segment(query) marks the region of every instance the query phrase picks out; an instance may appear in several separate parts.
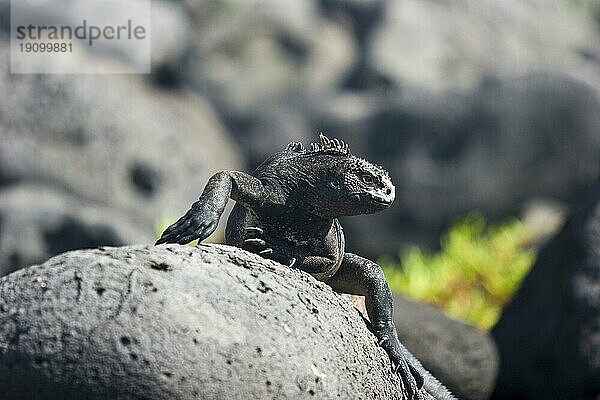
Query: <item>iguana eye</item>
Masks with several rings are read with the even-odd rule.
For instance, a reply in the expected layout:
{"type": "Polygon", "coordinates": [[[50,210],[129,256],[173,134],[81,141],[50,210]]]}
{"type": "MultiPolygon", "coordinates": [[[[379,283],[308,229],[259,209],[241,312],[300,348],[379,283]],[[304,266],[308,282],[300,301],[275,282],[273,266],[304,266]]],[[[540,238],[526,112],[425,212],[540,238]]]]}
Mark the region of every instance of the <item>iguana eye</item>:
{"type": "Polygon", "coordinates": [[[361,177],[361,179],[364,183],[369,184],[373,183],[373,177],[371,175],[367,174],[363,174],[361,177]]]}

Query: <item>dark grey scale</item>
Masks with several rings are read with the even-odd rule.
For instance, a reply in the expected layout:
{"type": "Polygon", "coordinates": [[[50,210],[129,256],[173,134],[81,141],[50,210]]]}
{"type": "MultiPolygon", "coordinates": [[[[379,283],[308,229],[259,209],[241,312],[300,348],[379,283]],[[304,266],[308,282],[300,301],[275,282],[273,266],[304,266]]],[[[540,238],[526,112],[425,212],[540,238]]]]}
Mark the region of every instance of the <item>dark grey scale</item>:
{"type": "Polygon", "coordinates": [[[319,142],[311,144],[308,151],[301,143],[290,143],[284,151],[275,154],[266,160],[251,174],[234,171],[221,171],[211,177],[200,197],[180,219],[164,231],[157,244],[168,243],[185,244],[196,239],[203,240],[215,230],[229,198],[237,201],[228,219],[225,243],[245,249],[294,268],[300,269],[327,283],[338,292],[365,296],[368,313],[380,345],[387,352],[411,399],[421,399],[421,386],[437,398],[452,399],[448,391],[423,368],[420,364],[400,343],[392,319],[392,296],[380,266],[370,260],[346,252],[344,234],[337,217],[375,213],[388,208],[394,201],[395,189],[386,170],[351,154],[347,144],[337,139],[330,139],[320,133],[319,142]]]}

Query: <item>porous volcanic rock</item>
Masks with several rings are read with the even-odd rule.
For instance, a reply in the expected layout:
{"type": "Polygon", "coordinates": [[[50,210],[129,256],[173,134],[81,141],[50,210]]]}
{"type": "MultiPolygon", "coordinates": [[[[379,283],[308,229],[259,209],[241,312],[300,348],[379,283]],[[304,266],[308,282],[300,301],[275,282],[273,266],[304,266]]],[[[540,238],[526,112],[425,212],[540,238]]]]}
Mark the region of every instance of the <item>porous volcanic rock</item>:
{"type": "Polygon", "coordinates": [[[0,279],[0,393],[11,399],[193,399],[307,398],[404,399],[399,380],[391,371],[389,359],[356,311],[326,285],[305,274],[232,247],[221,245],[202,245],[197,248],[175,245],[158,246],[137,246],[73,251],[54,257],[43,264],[20,270],[0,279]]]}

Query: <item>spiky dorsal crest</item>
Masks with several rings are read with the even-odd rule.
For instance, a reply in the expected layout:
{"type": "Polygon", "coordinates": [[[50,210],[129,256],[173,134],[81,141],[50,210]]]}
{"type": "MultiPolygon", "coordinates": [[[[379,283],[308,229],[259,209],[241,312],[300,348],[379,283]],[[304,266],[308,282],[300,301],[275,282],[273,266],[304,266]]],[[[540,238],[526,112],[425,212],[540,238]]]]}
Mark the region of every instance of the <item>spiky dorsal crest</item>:
{"type": "Polygon", "coordinates": [[[299,142],[292,142],[287,145],[286,150],[294,152],[304,152],[305,150],[304,146],[299,142]]]}
{"type": "Polygon", "coordinates": [[[348,144],[343,141],[336,138],[330,139],[321,132],[319,136],[319,143],[312,143],[309,150],[313,153],[330,153],[344,155],[350,155],[348,144]]]}

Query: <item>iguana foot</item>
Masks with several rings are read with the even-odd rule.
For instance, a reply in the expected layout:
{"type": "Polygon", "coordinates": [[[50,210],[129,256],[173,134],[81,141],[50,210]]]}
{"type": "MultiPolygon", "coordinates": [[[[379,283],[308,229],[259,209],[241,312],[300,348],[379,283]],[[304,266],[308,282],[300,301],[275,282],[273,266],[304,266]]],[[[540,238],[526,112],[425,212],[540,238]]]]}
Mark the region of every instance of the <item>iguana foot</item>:
{"type": "Polygon", "coordinates": [[[413,400],[423,400],[423,396],[420,392],[420,387],[422,387],[422,375],[413,367],[411,363],[407,361],[405,357],[401,357],[396,360],[392,360],[394,372],[398,374],[401,380],[408,397],[406,398],[413,400]],[[418,383],[420,379],[421,383],[418,383]]]}
{"type": "Polygon", "coordinates": [[[196,239],[202,241],[215,231],[219,220],[220,214],[214,210],[211,204],[203,199],[201,199],[192,205],[185,215],[165,230],[155,244],[172,243],[186,244],[196,239]]]}
{"type": "Polygon", "coordinates": [[[274,251],[278,247],[272,243],[261,228],[257,227],[248,227],[245,231],[245,238],[242,247],[243,249],[259,255],[265,258],[277,261],[285,265],[292,267],[296,264],[296,258],[290,258],[284,255],[280,252],[274,251]]]}
{"type": "Polygon", "coordinates": [[[392,363],[392,368],[394,372],[398,374],[401,380],[408,399],[413,400],[423,400],[420,390],[423,385],[424,379],[422,375],[417,369],[407,358],[403,353],[401,345],[398,340],[395,332],[395,328],[386,328],[374,332],[379,339],[378,344],[386,351],[392,363]]]}

